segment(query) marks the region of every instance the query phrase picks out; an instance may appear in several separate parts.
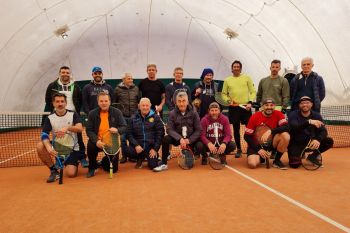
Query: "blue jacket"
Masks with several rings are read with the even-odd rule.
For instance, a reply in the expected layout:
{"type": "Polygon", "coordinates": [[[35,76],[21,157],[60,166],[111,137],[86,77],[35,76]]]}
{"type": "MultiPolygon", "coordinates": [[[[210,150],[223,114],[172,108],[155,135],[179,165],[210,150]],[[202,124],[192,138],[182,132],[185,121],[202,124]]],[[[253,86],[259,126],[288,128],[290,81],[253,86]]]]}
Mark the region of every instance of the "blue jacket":
{"type": "Polygon", "coordinates": [[[139,111],[132,116],[128,124],[127,135],[129,142],[132,147],[139,145],[145,150],[155,149],[157,151],[159,150],[162,143],[162,140],[164,136],[164,126],[159,117],[152,109],[147,116],[143,117],[139,111]]]}
{"type": "MultiPolygon", "coordinates": [[[[314,79],[313,82],[314,108],[319,110],[321,107],[321,103],[325,97],[325,85],[322,77],[315,72],[311,72],[308,78],[310,78],[314,79]]],[[[299,99],[297,99],[298,87],[297,83],[298,79],[302,77],[302,73],[298,73],[292,80],[290,84],[291,106],[295,105],[298,103],[299,99]]]]}

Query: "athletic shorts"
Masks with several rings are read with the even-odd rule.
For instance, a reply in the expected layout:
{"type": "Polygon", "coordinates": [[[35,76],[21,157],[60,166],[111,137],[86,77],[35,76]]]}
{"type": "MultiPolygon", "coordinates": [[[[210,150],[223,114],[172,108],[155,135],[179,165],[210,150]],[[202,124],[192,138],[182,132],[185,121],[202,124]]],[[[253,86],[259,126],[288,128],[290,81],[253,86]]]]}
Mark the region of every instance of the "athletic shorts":
{"type": "Polygon", "coordinates": [[[229,109],[228,115],[230,124],[236,124],[240,123],[246,125],[247,125],[250,118],[252,114],[252,112],[250,111],[248,111],[238,106],[230,106],[229,109]]]}

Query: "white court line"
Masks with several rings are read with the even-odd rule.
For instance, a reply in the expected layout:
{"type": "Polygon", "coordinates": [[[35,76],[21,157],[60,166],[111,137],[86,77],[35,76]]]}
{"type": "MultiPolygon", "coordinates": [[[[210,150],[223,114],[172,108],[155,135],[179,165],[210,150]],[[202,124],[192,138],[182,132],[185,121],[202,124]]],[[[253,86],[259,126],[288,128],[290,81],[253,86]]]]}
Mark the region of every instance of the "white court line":
{"type": "Polygon", "coordinates": [[[315,216],[338,228],[344,231],[349,233],[350,232],[350,228],[348,228],[345,226],[339,223],[320,213],[301,203],[291,198],[272,188],[262,183],[247,175],[243,173],[238,170],[226,165],[226,167],[230,170],[247,179],[267,190],[273,193],[291,203],[314,215],[315,216]]]}
{"type": "Polygon", "coordinates": [[[22,143],[26,141],[31,141],[36,139],[34,138],[30,139],[28,139],[20,141],[18,141],[14,143],[8,144],[1,146],[0,145],[0,149],[3,148],[10,146],[15,145],[19,143],[22,143]]]}
{"type": "Polygon", "coordinates": [[[9,161],[20,157],[30,153],[36,150],[37,149],[33,149],[29,151],[18,155],[14,157],[10,158],[0,162],[0,164],[2,164],[9,161]]]}

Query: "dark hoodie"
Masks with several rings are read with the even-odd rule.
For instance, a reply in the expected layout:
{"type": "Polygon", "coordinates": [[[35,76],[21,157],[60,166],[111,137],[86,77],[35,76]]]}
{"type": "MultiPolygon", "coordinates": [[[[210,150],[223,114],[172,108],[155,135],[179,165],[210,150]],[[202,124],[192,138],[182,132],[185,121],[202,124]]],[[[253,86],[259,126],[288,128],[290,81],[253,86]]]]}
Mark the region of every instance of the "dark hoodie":
{"type": "Polygon", "coordinates": [[[110,96],[112,104],[114,101],[114,95],[113,88],[108,84],[104,81],[102,81],[102,84],[98,84],[93,81],[95,80],[92,80],[89,84],[85,85],[82,91],[83,109],[84,112],[88,115],[90,111],[98,107],[97,98],[98,92],[99,94],[102,90],[103,91],[107,92],[110,96]]]}

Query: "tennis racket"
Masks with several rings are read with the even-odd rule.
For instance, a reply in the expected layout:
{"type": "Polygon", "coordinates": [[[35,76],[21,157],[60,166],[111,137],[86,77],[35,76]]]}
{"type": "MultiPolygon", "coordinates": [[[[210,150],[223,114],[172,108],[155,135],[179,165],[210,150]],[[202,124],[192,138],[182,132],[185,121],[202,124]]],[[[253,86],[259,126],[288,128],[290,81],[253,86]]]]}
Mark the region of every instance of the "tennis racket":
{"type": "MultiPolygon", "coordinates": [[[[183,148],[177,158],[178,164],[182,169],[187,170],[193,168],[195,159],[194,156],[193,152],[189,146],[187,146],[184,150],[183,148]]],[[[184,126],[182,128],[182,135],[185,140],[187,137],[187,128],[188,127],[184,126]]]]}
{"type": "Polygon", "coordinates": [[[215,141],[214,145],[216,148],[216,152],[214,153],[209,152],[209,165],[215,170],[220,170],[224,168],[225,166],[226,158],[225,158],[226,156],[222,154],[219,154],[218,151],[217,151],[220,146],[219,139],[218,127],[216,124],[214,127],[214,133],[215,141]]]}
{"type": "Polygon", "coordinates": [[[221,92],[216,92],[214,97],[216,102],[218,102],[220,105],[225,106],[238,106],[244,109],[246,109],[246,105],[244,104],[239,104],[235,102],[235,101],[231,99],[226,95],[225,95],[221,92]]]}
{"type": "Polygon", "coordinates": [[[63,136],[53,133],[52,148],[57,152],[57,156],[55,158],[56,162],[56,166],[59,170],[59,184],[63,184],[63,172],[65,163],[75,148],[77,144],[77,139],[73,137],[73,136],[70,132],[66,132],[63,136]]]}
{"type": "MultiPolygon", "coordinates": [[[[160,112],[157,112],[157,114],[159,117],[164,127],[166,127],[166,124],[163,120],[160,114],[160,112]]],[[[157,109],[157,106],[156,107],[157,109]]]]}
{"type": "Polygon", "coordinates": [[[272,138],[272,134],[270,134],[268,138],[265,140],[264,141],[262,137],[267,131],[271,130],[270,129],[267,125],[263,124],[256,127],[254,134],[255,139],[262,149],[263,149],[268,153],[268,157],[266,159],[265,157],[266,167],[268,170],[270,167],[269,157],[271,156],[272,138]]]}
{"type": "Polygon", "coordinates": [[[310,146],[312,139],[310,139],[307,145],[303,150],[300,156],[302,165],[306,170],[316,170],[322,166],[322,156],[319,150],[317,149],[311,149],[310,146]]]}
{"type": "Polygon", "coordinates": [[[116,156],[116,155],[119,156],[120,146],[120,141],[119,137],[120,137],[118,133],[113,133],[109,130],[102,134],[101,140],[103,143],[103,150],[105,154],[108,159],[109,163],[109,178],[113,178],[113,174],[114,168],[113,164],[117,162],[118,160],[116,156]]]}

